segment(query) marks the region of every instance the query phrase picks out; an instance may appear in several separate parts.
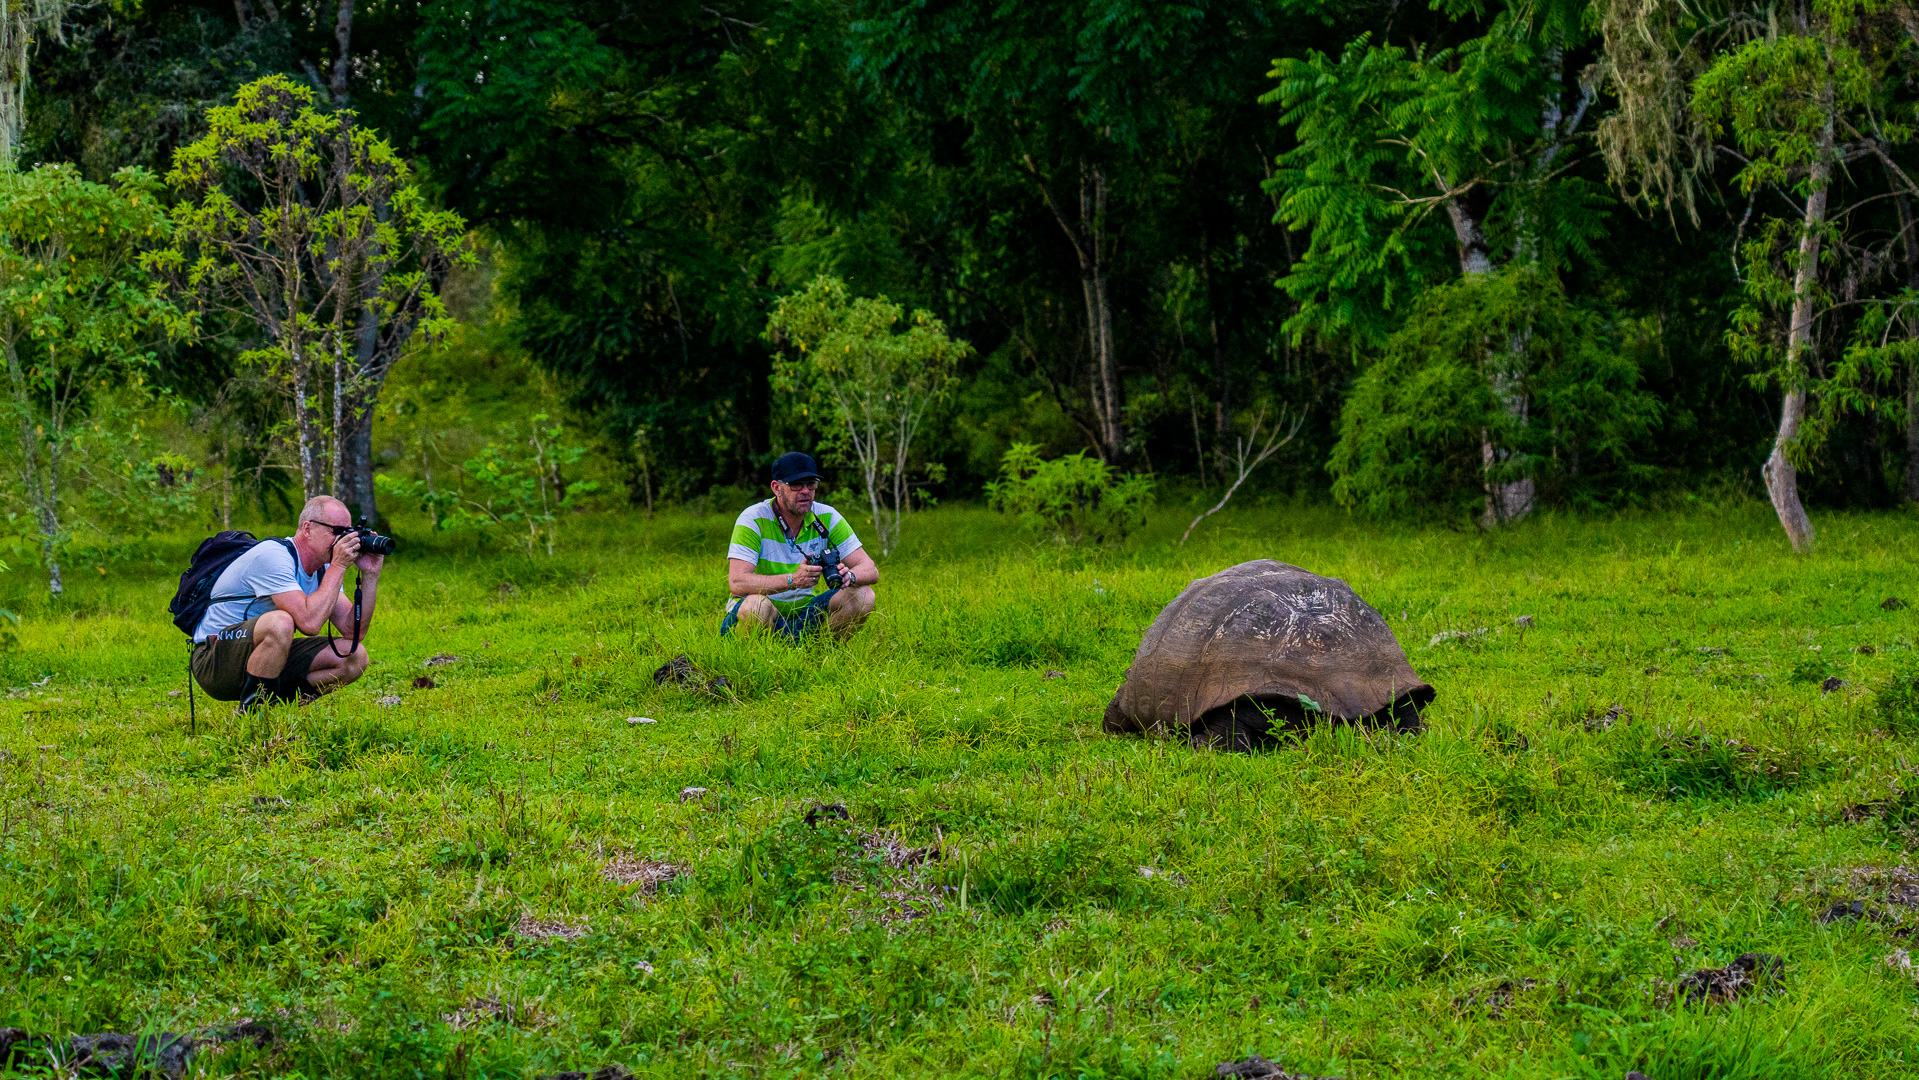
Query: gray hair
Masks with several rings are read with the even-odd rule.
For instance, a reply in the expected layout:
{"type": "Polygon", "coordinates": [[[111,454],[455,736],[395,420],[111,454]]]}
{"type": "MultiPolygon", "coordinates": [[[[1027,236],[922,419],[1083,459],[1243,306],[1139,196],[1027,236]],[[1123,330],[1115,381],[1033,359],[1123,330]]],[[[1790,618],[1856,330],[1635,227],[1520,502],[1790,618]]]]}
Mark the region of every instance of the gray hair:
{"type": "Polygon", "coordinates": [[[296,527],[311,521],[320,521],[331,524],[327,519],[330,515],[332,507],[339,507],[342,511],[347,509],[342,501],[327,495],[317,495],[306,501],[300,513],[296,527]]]}

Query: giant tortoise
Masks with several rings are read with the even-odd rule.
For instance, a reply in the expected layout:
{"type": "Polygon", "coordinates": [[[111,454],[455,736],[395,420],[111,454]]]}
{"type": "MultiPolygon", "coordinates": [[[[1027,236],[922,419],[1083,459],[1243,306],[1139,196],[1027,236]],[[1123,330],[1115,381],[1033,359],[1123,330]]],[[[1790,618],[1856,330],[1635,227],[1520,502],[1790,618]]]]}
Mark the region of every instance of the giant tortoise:
{"type": "Polygon", "coordinates": [[[1417,676],[1384,619],[1342,580],[1315,575],[1284,562],[1260,560],[1240,564],[1190,583],[1151,623],[1120,688],[1105,711],[1104,729],[1113,734],[1140,733],[1157,728],[1185,728],[1193,746],[1245,750],[1275,741],[1275,729],[1303,726],[1314,711],[1340,721],[1386,725],[1408,732],[1421,727],[1420,712],[1437,692],[1417,676]]]}

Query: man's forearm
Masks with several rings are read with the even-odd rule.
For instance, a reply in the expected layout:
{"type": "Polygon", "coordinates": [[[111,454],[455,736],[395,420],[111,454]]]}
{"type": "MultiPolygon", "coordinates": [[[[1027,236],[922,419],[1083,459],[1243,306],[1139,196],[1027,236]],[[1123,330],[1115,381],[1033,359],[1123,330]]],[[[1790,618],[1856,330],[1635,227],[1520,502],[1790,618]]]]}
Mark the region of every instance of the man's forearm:
{"type": "Polygon", "coordinates": [[[765,575],[749,573],[739,575],[729,582],[733,597],[743,597],[753,595],[769,595],[800,586],[792,580],[791,575],[765,575]]]}
{"type": "Polygon", "coordinates": [[[317,635],[324,629],[333,612],[334,598],[339,596],[344,576],[344,570],[338,570],[330,564],[317,589],[306,598],[295,621],[297,630],[308,635],[317,635]]]}

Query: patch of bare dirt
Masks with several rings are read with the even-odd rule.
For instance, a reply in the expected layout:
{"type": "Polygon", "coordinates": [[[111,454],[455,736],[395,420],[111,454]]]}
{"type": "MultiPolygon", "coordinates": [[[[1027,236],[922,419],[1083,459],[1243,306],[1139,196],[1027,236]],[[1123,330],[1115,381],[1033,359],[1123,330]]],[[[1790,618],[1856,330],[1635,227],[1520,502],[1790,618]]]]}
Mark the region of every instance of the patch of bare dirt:
{"type": "Polygon", "coordinates": [[[1216,1066],[1214,1076],[1222,1078],[1245,1078],[1249,1080],[1338,1080],[1333,1077],[1317,1077],[1304,1072],[1295,1073],[1287,1071],[1277,1064],[1258,1055],[1253,1055],[1242,1061],[1221,1063],[1216,1066]]]}
{"type": "Polygon", "coordinates": [[[863,851],[893,869],[904,869],[940,859],[941,855],[938,845],[915,847],[903,843],[895,834],[885,830],[873,830],[861,834],[860,840],[863,851]]]}
{"type": "Polygon", "coordinates": [[[586,936],[590,929],[585,919],[565,917],[541,917],[529,913],[522,916],[513,930],[513,936],[522,940],[535,941],[557,939],[576,939],[586,936]]]}
{"type": "Polygon", "coordinates": [[[1506,980],[1492,987],[1478,991],[1455,1000],[1454,1006],[1457,1011],[1463,1013],[1482,1011],[1488,1016],[1495,1019],[1502,1018],[1516,995],[1534,989],[1539,985],[1537,980],[1528,977],[1515,980],[1506,980]]]}
{"type": "Polygon", "coordinates": [[[466,1031],[488,1023],[500,1022],[510,1026],[535,1028],[546,1025],[552,1019],[536,1003],[507,1001],[495,996],[484,996],[471,999],[451,1012],[441,1015],[447,1025],[457,1031],[466,1031]]]}
{"type": "Polygon", "coordinates": [[[684,868],[671,863],[628,856],[622,856],[611,860],[602,868],[601,875],[605,880],[621,886],[639,886],[643,894],[652,894],[661,886],[675,879],[684,872],[684,868]]]}

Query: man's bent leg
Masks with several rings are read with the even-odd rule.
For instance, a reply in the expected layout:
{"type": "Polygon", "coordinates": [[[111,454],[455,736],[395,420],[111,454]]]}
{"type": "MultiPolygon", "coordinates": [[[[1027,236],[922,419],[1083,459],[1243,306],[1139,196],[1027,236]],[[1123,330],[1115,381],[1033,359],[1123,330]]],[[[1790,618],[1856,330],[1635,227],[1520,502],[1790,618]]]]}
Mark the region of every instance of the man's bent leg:
{"type": "Polygon", "coordinates": [[[722,625],[722,636],[726,634],[735,623],[754,628],[770,627],[774,625],[777,614],[777,610],[770,599],[762,595],[752,595],[740,599],[722,625]]]}
{"type": "Polygon", "coordinates": [[[277,678],[286,664],[295,629],[292,617],[284,611],[275,610],[258,615],[252,622],[252,649],[247,658],[246,673],[260,680],[269,680],[277,678]]]}
{"type": "Polygon", "coordinates": [[[851,588],[838,590],[828,604],[828,624],[835,637],[842,641],[848,639],[857,632],[874,609],[876,596],[871,586],[856,586],[851,588]]]}
{"type": "Polygon", "coordinates": [[[345,656],[339,656],[333,646],[333,639],[314,639],[320,646],[312,655],[304,677],[307,684],[318,694],[325,694],[350,684],[364,675],[370,664],[370,659],[364,646],[359,646],[345,656]]]}

